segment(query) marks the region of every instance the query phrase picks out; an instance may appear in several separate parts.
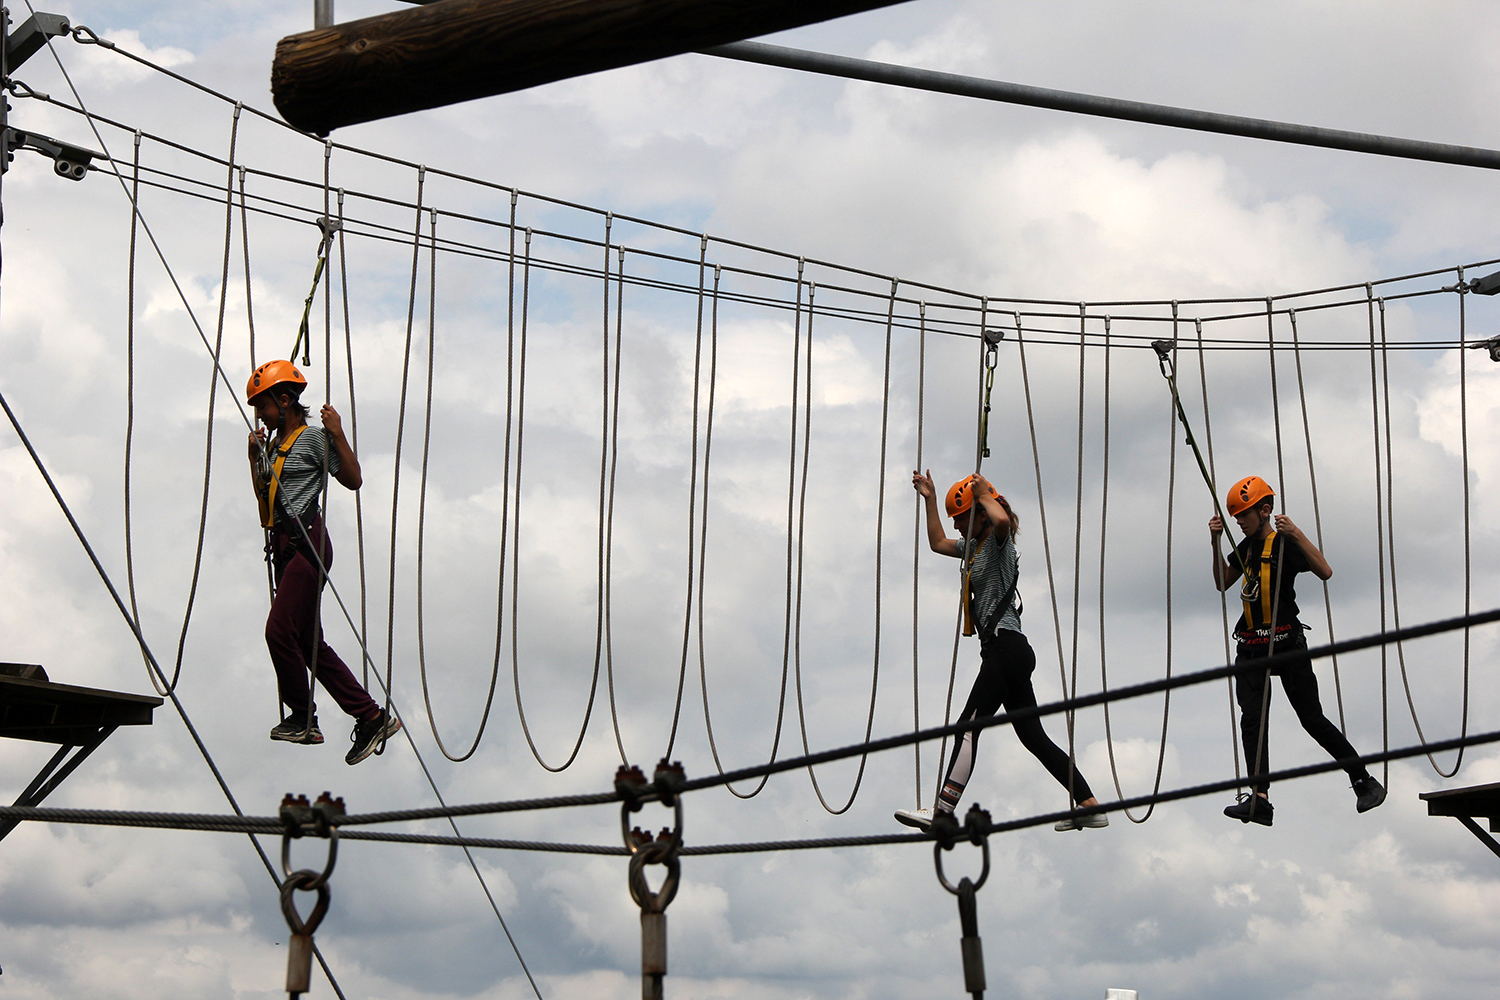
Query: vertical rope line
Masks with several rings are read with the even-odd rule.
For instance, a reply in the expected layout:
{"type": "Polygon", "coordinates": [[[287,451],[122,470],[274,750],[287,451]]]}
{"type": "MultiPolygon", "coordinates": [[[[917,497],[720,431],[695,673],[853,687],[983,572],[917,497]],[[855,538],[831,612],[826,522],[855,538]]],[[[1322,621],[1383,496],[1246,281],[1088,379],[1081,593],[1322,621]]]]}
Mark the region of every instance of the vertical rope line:
{"type": "Polygon", "coordinates": [[[391,700],[390,683],[393,669],[397,555],[397,540],[401,459],[411,358],[411,353],[420,257],[425,169],[424,165],[418,167],[412,263],[395,446],[394,450],[388,591],[385,701],[384,710],[389,712],[391,700]]]}
{"type": "MultiPolygon", "coordinates": [[[[1398,631],[1401,627],[1394,521],[1394,487],[1389,375],[1389,361],[1384,298],[1376,300],[1379,308],[1381,371],[1385,444],[1386,508],[1386,527],[1387,549],[1390,566],[1392,625],[1398,631]]],[[[1404,643],[1398,640],[1396,644],[1398,667],[1406,700],[1419,740],[1424,744],[1428,742],[1416,709],[1404,655],[1404,643]]],[[[1460,747],[1451,771],[1441,769],[1431,752],[1424,754],[1439,777],[1448,778],[1456,775],[1461,766],[1464,748],[1460,747]]],[[[1465,712],[1464,727],[1467,728],[1467,716],[1465,712]]]]}
{"type": "Polygon", "coordinates": [[[1063,692],[1067,692],[1067,682],[1057,589],[1050,546],[1050,535],[1047,518],[1034,410],[1029,380],[1029,373],[1024,344],[1024,332],[1020,312],[1014,312],[1020,370],[1022,379],[1038,502],[1039,517],[1048,582],[1048,587],[1060,676],[1063,692]]]}
{"type": "Polygon", "coordinates": [[[1286,494],[1288,485],[1285,478],[1276,363],[1276,348],[1273,321],[1273,301],[1269,296],[1266,301],[1267,339],[1274,435],[1276,448],[1278,484],[1278,498],[1282,513],[1286,512],[1286,494]]]}
{"type": "MultiPolygon", "coordinates": [[[[123,497],[124,539],[127,585],[132,619],[139,621],[134,569],[131,495],[134,424],[135,338],[134,318],[136,281],[136,245],[139,214],[138,205],[140,148],[142,134],[138,129],[134,136],[131,196],[132,205],[128,260],[126,353],[127,357],[126,422],[123,463],[124,492],[123,497]]],[[[165,690],[157,686],[155,674],[151,670],[149,660],[145,660],[147,676],[158,693],[165,696],[170,687],[165,690]]]]}
{"type": "MultiPolygon", "coordinates": [[[[340,188],[338,194],[339,227],[338,232],[340,279],[350,420],[351,448],[359,455],[358,428],[351,324],[350,318],[344,226],[344,189],[340,188]]],[[[362,648],[368,645],[368,600],[366,551],[361,492],[356,489],[354,493],[358,565],[359,571],[360,613],[359,640],[362,648]]],[[[368,688],[370,660],[367,656],[361,658],[362,674],[362,686],[368,688]]]]}
{"type": "Polygon", "coordinates": [[[570,766],[580,752],[596,701],[601,662],[597,644],[589,695],[583,720],[573,747],[561,765],[550,765],[541,757],[529,728],[520,687],[518,647],[519,564],[522,538],[521,532],[524,460],[524,433],[526,406],[526,379],[529,326],[529,296],[532,230],[527,228],[524,234],[520,347],[516,382],[517,386],[515,445],[515,497],[511,567],[511,651],[513,683],[519,719],[523,733],[534,759],[548,772],[559,772],[570,766]]]}
{"type": "MultiPolygon", "coordinates": [[[[1320,504],[1311,439],[1296,313],[1295,309],[1288,309],[1297,379],[1297,384],[1315,523],[1316,544],[1321,552],[1324,543],[1321,522],[1320,504]]],[[[1347,732],[1338,659],[1335,653],[1331,658],[1341,730],[1347,737],[1347,732]]],[[[1328,632],[1328,640],[1331,644],[1336,641],[1329,588],[1326,580],[1320,580],[1323,594],[1328,632]]]]}
{"type": "MultiPolygon", "coordinates": [[[[1367,317],[1369,338],[1370,380],[1372,399],[1372,436],[1374,467],[1378,582],[1380,632],[1386,631],[1385,542],[1383,492],[1381,458],[1379,389],[1377,377],[1376,338],[1373,287],[1369,282],[1365,286],[1367,297],[1367,317]]],[[[1389,749],[1388,670],[1387,646],[1380,645],[1381,674],[1381,718],[1383,751],[1389,749]]],[[[1385,761],[1382,766],[1382,783],[1389,786],[1389,764],[1385,761]]]]}
{"type": "Polygon", "coordinates": [[[215,410],[217,401],[218,373],[221,357],[227,297],[227,284],[232,246],[234,176],[238,126],[242,105],[237,102],[233,111],[226,184],[225,229],[219,300],[205,435],[205,451],[203,485],[192,575],[175,657],[173,675],[170,686],[173,690],[180,679],[181,669],[201,572],[211,481],[215,410]]]}
{"type": "MultiPolygon", "coordinates": [[[[920,685],[919,626],[920,594],[919,582],[921,533],[924,510],[924,499],[918,494],[914,504],[913,562],[912,592],[913,602],[912,648],[913,678],[913,731],[920,730],[920,685]]],[[[915,469],[923,469],[923,456],[925,409],[925,374],[926,302],[918,302],[919,322],[918,335],[917,428],[916,455],[915,469]]],[[[914,756],[916,806],[920,808],[922,800],[921,775],[921,744],[913,744],[914,756]]]]}
{"type": "Polygon", "coordinates": [[[706,284],[706,251],[709,237],[705,234],[701,237],[695,330],[692,403],[690,479],[688,513],[686,593],[678,691],[672,726],[665,757],[669,757],[676,738],[692,633],[696,529],[699,440],[699,415],[703,337],[704,299],[706,284]]]}
{"type": "MultiPolygon", "coordinates": [[[[323,587],[327,580],[327,567],[320,557],[317,562],[319,585],[315,593],[312,652],[309,658],[309,696],[303,738],[309,738],[313,729],[318,659],[323,636],[321,617],[323,587]]],[[[323,181],[323,221],[316,274],[320,274],[325,269],[331,247],[331,234],[328,228],[330,216],[330,177],[332,142],[325,139],[323,181]]],[[[318,548],[326,543],[328,535],[327,519],[331,444],[325,426],[319,430],[324,436],[319,503],[322,527],[318,548]]],[[[331,275],[323,287],[325,311],[324,401],[331,403],[331,275]]],[[[304,350],[304,362],[311,359],[312,332],[309,325],[304,350]]],[[[317,289],[316,280],[308,301],[309,307],[317,289]]],[[[227,281],[228,247],[226,239],[225,277],[227,281]]],[[[377,748],[376,753],[384,753],[384,741],[377,748]]]]}
{"type": "MultiPolygon", "coordinates": [[[[1081,570],[1081,546],[1085,425],[1086,327],[1086,303],[1079,303],[1080,322],[1078,399],[1077,470],[1075,502],[1075,555],[1073,573],[1072,641],[1071,648],[1071,684],[1064,680],[1064,693],[1067,698],[1075,697],[1077,691],[1081,570]]],[[[1069,779],[1067,788],[1070,804],[1074,803],[1074,779],[1076,771],[1076,713],[1070,708],[1066,714],[1069,748],[1069,779]]]]}
{"type": "MultiPolygon", "coordinates": [[[[1217,476],[1212,437],[1212,429],[1203,335],[1201,318],[1194,318],[1197,353],[1204,418],[1204,438],[1207,452],[1210,476],[1214,481],[1214,490],[1217,497],[1217,476]]],[[[1228,697],[1228,715],[1235,775],[1237,780],[1242,776],[1240,768],[1241,753],[1235,715],[1236,703],[1233,678],[1225,678],[1228,697]]],[[[1227,602],[1224,589],[1219,589],[1219,596],[1225,664],[1232,662],[1229,641],[1230,628],[1227,616],[1227,602]]],[[[1216,546],[1211,543],[1213,563],[1217,572],[1221,556],[1216,546]]],[[[1178,303],[1173,301],[1174,339],[1178,320],[1178,303]]]]}
{"type": "MultiPolygon", "coordinates": [[[[610,280],[611,233],[614,214],[607,212],[605,218],[605,235],[603,251],[603,283],[601,393],[601,433],[597,577],[596,587],[596,669],[605,659],[606,581],[606,508],[610,436],[610,280]]],[[[614,701],[612,669],[608,674],[608,691],[613,734],[622,763],[628,762],[619,730],[614,701]]]]}
{"type": "MultiPolygon", "coordinates": [[[[1463,483],[1464,571],[1465,579],[1465,615],[1471,615],[1472,587],[1471,508],[1469,464],[1469,446],[1467,401],[1466,326],[1466,296],[1468,289],[1464,277],[1464,269],[1460,266],[1457,270],[1459,297],[1459,346],[1461,459],[1463,483]]],[[[1463,632],[1463,693],[1461,738],[1468,736],[1470,679],[1470,627],[1466,625],[1463,632]]]]}
{"type": "Polygon", "coordinates": [[[802,298],[806,259],[798,258],[794,312],[794,333],[792,349],[792,385],[790,401],[789,461],[788,484],[786,566],[786,601],[784,614],[783,647],[783,676],[790,671],[792,653],[794,586],[796,540],[797,454],[798,407],[801,383],[801,346],[802,298]]]}
{"type": "Polygon", "coordinates": [[[624,760],[623,744],[618,719],[612,658],[612,583],[613,521],[617,471],[623,312],[625,249],[622,244],[618,248],[614,363],[612,401],[610,405],[611,421],[609,432],[608,494],[604,524],[605,530],[603,593],[603,639],[605,664],[612,723],[617,744],[624,760]]]}
{"type": "Polygon", "coordinates": [[[249,338],[248,343],[250,367],[254,368],[256,364],[255,335],[252,296],[251,267],[248,232],[248,220],[245,185],[247,168],[243,165],[238,168],[242,243],[242,255],[245,277],[246,318],[249,338]]]}
{"type": "MultiPolygon", "coordinates": [[[[705,645],[703,621],[710,492],[710,464],[716,397],[717,371],[717,335],[721,269],[716,263],[710,323],[710,356],[708,397],[704,439],[702,510],[699,539],[697,616],[698,656],[705,722],[711,753],[717,771],[722,775],[723,769],[712,724],[707,687],[705,645]]],[[[784,719],[785,698],[788,678],[788,664],[784,660],[778,703],[777,719],[769,761],[774,762],[778,752],[784,719]]],[[[743,793],[733,788],[732,782],[724,787],[737,798],[748,799],[758,795],[769,780],[769,775],[763,775],[751,791],[743,793]]]]}

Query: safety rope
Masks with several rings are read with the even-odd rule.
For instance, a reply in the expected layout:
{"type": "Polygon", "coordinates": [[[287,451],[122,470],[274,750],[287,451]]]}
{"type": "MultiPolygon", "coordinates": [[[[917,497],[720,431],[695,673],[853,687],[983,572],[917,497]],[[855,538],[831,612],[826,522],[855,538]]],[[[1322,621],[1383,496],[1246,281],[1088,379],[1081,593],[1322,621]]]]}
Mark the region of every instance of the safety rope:
{"type": "MultiPolygon", "coordinates": [[[[1391,595],[1392,625],[1399,630],[1401,625],[1395,537],[1393,460],[1391,440],[1389,361],[1385,349],[1386,337],[1386,312],[1384,299],[1377,298],[1381,345],[1381,377],[1385,454],[1386,548],[1389,560],[1391,595]]],[[[1423,743],[1427,741],[1416,707],[1404,654],[1404,645],[1398,641],[1395,645],[1398,666],[1409,711],[1419,738],[1423,743]]],[[[1463,694],[1460,736],[1467,735],[1469,720],[1469,666],[1466,640],[1463,670],[1463,694]]],[[[1444,770],[1431,753],[1427,754],[1428,762],[1441,778],[1455,777],[1462,765],[1465,750],[1461,745],[1450,770],[1444,770]]],[[[1464,369],[1460,367],[1461,427],[1466,421],[1466,382],[1464,369]]],[[[1460,268],[1457,289],[1461,311],[1467,291],[1460,268]]],[[[1466,608],[1468,604],[1468,548],[1466,544],[1466,608]]],[[[1467,493],[1467,465],[1465,461],[1464,478],[1467,493]]],[[[1465,513],[1466,542],[1468,521],[1466,508],[1465,513]]],[[[1461,348],[1459,354],[1461,367],[1464,356],[1461,348]]]]}
{"type": "Polygon", "coordinates": [[[246,182],[247,168],[243,164],[238,167],[242,245],[242,257],[244,268],[244,280],[248,336],[249,366],[252,370],[256,365],[257,358],[255,342],[254,317],[252,294],[252,274],[250,256],[250,244],[248,232],[248,210],[246,192],[246,182]]]}
{"type": "MultiPolygon", "coordinates": [[[[1075,512],[1074,564],[1073,569],[1073,603],[1071,619],[1071,681],[1064,677],[1063,690],[1065,698],[1077,695],[1080,629],[1081,545],[1084,475],[1085,413],[1087,307],[1085,302],[1079,302],[1079,344],[1075,512]]],[[[1065,716],[1068,736],[1068,754],[1069,762],[1067,791],[1069,803],[1077,803],[1074,788],[1076,777],[1076,730],[1075,715],[1070,712],[1065,716]]]]}
{"type": "MultiPolygon", "coordinates": [[[[1099,582],[1099,640],[1101,691],[1108,692],[1106,621],[1106,569],[1111,408],[1111,318],[1105,316],[1103,337],[1104,359],[1102,405],[1103,410],[1099,582]]],[[[1169,412],[1169,466],[1166,543],[1166,679],[1172,677],[1171,579],[1171,550],[1173,510],[1175,497],[1176,421],[1175,413],[1169,412]]],[[[1113,742],[1110,706],[1107,701],[1103,704],[1107,754],[1117,797],[1124,799],[1113,742]]],[[[1164,697],[1161,737],[1152,795],[1161,789],[1170,713],[1170,690],[1164,697]]],[[[1142,824],[1150,818],[1154,810],[1154,802],[1139,818],[1126,809],[1123,814],[1133,823],[1142,824]]],[[[1174,365],[1176,347],[1174,342],[1174,365]]]]}
{"type": "MultiPolygon", "coordinates": [[[[1380,631],[1385,632],[1387,607],[1385,574],[1386,570],[1379,392],[1377,377],[1376,337],[1373,286],[1368,283],[1365,288],[1366,293],[1372,411],[1372,435],[1374,467],[1379,613],[1380,631]]],[[[1381,673],[1381,711],[1382,749],[1389,750],[1388,656],[1383,645],[1380,651],[1381,673]]],[[[1389,770],[1387,765],[1382,772],[1382,784],[1389,786],[1389,770]]]]}
{"type": "MultiPolygon", "coordinates": [[[[140,618],[135,583],[132,519],[132,484],[135,407],[135,302],[136,280],[136,244],[139,216],[138,206],[141,138],[139,132],[135,135],[130,196],[132,204],[127,273],[126,373],[126,422],[123,455],[123,518],[127,592],[130,604],[130,616],[136,620],[140,618]]],[[[156,690],[156,680],[143,654],[143,662],[148,679],[156,690]]],[[[168,690],[176,685],[168,683],[168,690]]]]}
{"type": "MultiPolygon", "coordinates": [[[[920,562],[925,499],[918,494],[914,497],[912,599],[913,725],[913,730],[920,729],[920,656],[919,652],[920,620],[920,562]]],[[[917,343],[918,351],[916,453],[914,470],[923,470],[923,454],[925,419],[926,302],[918,302],[919,326],[917,343]]],[[[914,743],[915,802],[920,809],[923,800],[921,770],[921,745],[914,743]]]]}
{"type": "MultiPolygon", "coordinates": [[[[618,438],[623,338],[623,296],[626,247],[618,246],[615,333],[612,390],[606,376],[605,412],[608,419],[607,443],[608,465],[607,498],[601,523],[603,531],[602,624],[604,659],[612,725],[617,746],[624,764],[629,760],[623,745],[614,680],[612,649],[612,584],[614,515],[618,460],[618,438]]],[[[606,311],[605,326],[606,345],[608,337],[608,317],[606,311]]],[[[606,353],[606,371],[608,367],[608,357],[606,353]]]]}
{"type": "MultiPolygon", "coordinates": [[[[704,615],[711,477],[710,473],[717,386],[718,322],[721,274],[720,266],[715,264],[710,325],[710,352],[707,409],[704,434],[702,511],[699,533],[697,616],[698,655],[700,684],[703,700],[705,724],[712,759],[718,773],[724,773],[714,731],[709,703],[703,620],[704,615]]],[[[778,710],[769,761],[775,762],[783,729],[790,660],[783,659],[778,700],[778,710]]],[[[741,792],[728,783],[724,787],[735,797],[743,799],[753,798],[763,790],[770,778],[763,776],[749,792],[741,792]]]]}
{"type": "MultiPolygon", "coordinates": [[[[1322,551],[1324,544],[1321,522],[1321,511],[1308,414],[1296,310],[1288,308],[1287,313],[1291,331],[1298,392],[1314,517],[1316,546],[1322,551]]],[[[1347,738],[1347,729],[1338,659],[1336,655],[1331,659],[1340,729],[1347,738]]],[[[1329,587],[1327,580],[1320,580],[1324,602],[1329,641],[1336,641],[1329,587]]]]}
{"type": "MultiPolygon", "coordinates": [[[[350,315],[344,221],[344,188],[338,189],[338,219],[339,268],[345,353],[348,388],[350,440],[352,450],[359,455],[359,446],[356,391],[350,315]]],[[[360,611],[358,631],[361,647],[368,645],[368,598],[365,534],[361,491],[354,491],[360,611]]],[[[368,657],[361,657],[362,686],[368,689],[370,661],[368,657]]]]}
{"type": "MultiPolygon", "coordinates": [[[[498,680],[502,647],[505,553],[505,540],[508,527],[508,508],[502,511],[497,578],[496,634],[491,676],[479,725],[468,749],[455,755],[449,750],[442,737],[433,710],[427,668],[425,641],[425,518],[429,471],[433,392],[436,363],[437,212],[431,215],[430,238],[432,249],[430,257],[426,395],[425,399],[417,533],[416,624],[419,673],[425,712],[437,746],[446,759],[456,763],[469,759],[477,750],[490,716],[498,680]]],[[[509,506],[509,427],[506,428],[505,480],[502,490],[503,504],[509,506]]],[[[511,410],[509,387],[511,373],[507,367],[507,423],[511,410]]]]}
{"type": "MultiPolygon", "coordinates": [[[[794,689],[800,732],[804,753],[809,751],[804,695],[802,686],[801,634],[804,582],[804,557],[807,489],[809,479],[812,402],[813,355],[816,282],[809,282],[805,357],[802,465],[797,514],[796,573],[793,654],[794,689]]],[[[885,344],[880,479],[877,520],[875,598],[876,602],[876,638],[874,648],[871,695],[865,735],[867,741],[872,731],[878,690],[879,658],[879,609],[881,601],[881,533],[883,529],[885,465],[890,385],[890,331],[888,326],[885,344]]],[[[811,765],[807,769],[812,786],[821,806],[831,815],[841,815],[849,810],[857,797],[866,769],[868,757],[862,756],[849,796],[841,807],[830,806],[811,765]]],[[[895,284],[893,279],[889,310],[894,314],[895,284]]]]}
{"type": "MultiPolygon", "coordinates": [[[[520,592],[519,569],[522,535],[522,512],[526,400],[526,382],[529,336],[529,307],[532,264],[532,229],[527,228],[524,233],[520,343],[516,385],[517,389],[515,447],[515,477],[511,561],[511,657],[513,688],[522,732],[533,757],[544,770],[557,773],[572,765],[581,749],[595,704],[602,661],[599,646],[603,618],[596,615],[596,645],[593,669],[585,713],[573,746],[560,765],[550,765],[542,757],[530,731],[521,690],[519,663],[519,600],[520,592]]],[[[601,471],[601,524],[603,475],[601,471]]],[[[600,577],[602,586],[602,534],[600,577]]]]}

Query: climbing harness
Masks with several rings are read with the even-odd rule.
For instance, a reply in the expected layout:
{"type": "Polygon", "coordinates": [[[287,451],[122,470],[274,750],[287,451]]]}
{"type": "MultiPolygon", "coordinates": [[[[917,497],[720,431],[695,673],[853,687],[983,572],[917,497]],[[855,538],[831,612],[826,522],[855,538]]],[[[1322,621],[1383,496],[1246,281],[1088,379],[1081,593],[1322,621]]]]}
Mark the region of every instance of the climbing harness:
{"type": "Polygon", "coordinates": [[[282,471],[289,452],[303,432],[310,426],[304,423],[280,440],[274,450],[262,452],[260,476],[260,489],[258,497],[262,528],[270,530],[276,527],[275,506],[282,471]]]}
{"type": "Polygon", "coordinates": [[[286,982],[288,1000],[295,1000],[310,989],[311,965],[314,954],[314,933],[326,915],[329,907],[331,894],[328,883],[336,862],[339,830],[333,821],[346,813],[343,797],[335,799],[326,791],[311,805],[305,795],[285,795],[278,814],[284,826],[282,841],[281,862],[284,879],[281,884],[280,899],[282,912],[290,930],[286,982]],[[322,872],[307,869],[293,870],[290,864],[290,846],[292,839],[301,837],[307,832],[329,839],[328,860],[322,872]],[[295,894],[298,890],[317,893],[316,904],[305,919],[296,911],[295,894]]]}
{"type": "Polygon", "coordinates": [[[962,935],[960,942],[965,991],[971,994],[973,1000],[982,1000],[986,985],[982,946],[977,927],[976,893],[987,882],[991,867],[988,833],[991,823],[991,815],[975,803],[970,808],[961,827],[949,816],[934,821],[933,831],[937,838],[934,848],[934,861],[938,879],[943,888],[957,897],[962,935]],[[943,851],[951,850],[960,837],[979,847],[982,852],[982,869],[977,882],[965,876],[955,885],[946,878],[943,866],[943,851]]]}
{"type": "Polygon", "coordinates": [[[621,810],[621,827],[625,845],[630,854],[628,869],[628,887],[632,898],[641,910],[642,1000],[662,1000],[667,969],[667,930],[666,909],[678,891],[681,874],[679,852],[682,846],[683,808],[680,792],[685,780],[682,764],[663,758],[657,765],[651,783],[647,783],[639,767],[622,765],[616,774],[615,788],[624,798],[621,810]],[[656,837],[638,827],[630,828],[630,815],[642,808],[641,795],[654,790],[658,801],[674,810],[674,826],[662,829],[656,837]],[[659,890],[651,890],[645,874],[645,866],[660,864],[668,870],[659,890]]]}

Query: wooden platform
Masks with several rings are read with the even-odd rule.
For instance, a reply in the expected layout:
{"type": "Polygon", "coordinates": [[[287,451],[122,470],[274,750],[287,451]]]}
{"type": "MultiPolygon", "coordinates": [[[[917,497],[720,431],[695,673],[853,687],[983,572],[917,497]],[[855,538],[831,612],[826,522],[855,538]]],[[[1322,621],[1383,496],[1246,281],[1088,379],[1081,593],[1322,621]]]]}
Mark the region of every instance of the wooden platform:
{"type": "Polygon", "coordinates": [[[154,709],[163,704],[161,697],[131,694],[56,683],[47,679],[45,671],[36,665],[0,663],[0,737],[81,747],[95,742],[101,729],[112,729],[124,725],[151,725],[154,709]]]}
{"type": "Polygon", "coordinates": [[[1481,785],[1421,793],[1420,798],[1428,803],[1429,815],[1473,819],[1483,818],[1489,820],[1489,832],[1500,832],[1500,782],[1481,785]]]}

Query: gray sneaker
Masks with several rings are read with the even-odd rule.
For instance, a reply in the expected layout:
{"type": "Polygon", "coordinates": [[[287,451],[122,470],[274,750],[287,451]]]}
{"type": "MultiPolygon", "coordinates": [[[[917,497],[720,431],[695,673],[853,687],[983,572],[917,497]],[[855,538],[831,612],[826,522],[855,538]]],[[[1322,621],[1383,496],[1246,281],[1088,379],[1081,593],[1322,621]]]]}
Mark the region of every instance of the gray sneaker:
{"type": "Polygon", "coordinates": [[[372,754],[377,754],[383,751],[386,739],[402,728],[401,721],[387,711],[383,710],[380,715],[371,720],[357,720],[351,737],[353,745],[346,756],[346,764],[353,765],[359,763],[372,754]]]}
{"type": "Polygon", "coordinates": [[[310,728],[308,725],[306,713],[291,713],[270,730],[270,740],[310,745],[323,744],[324,738],[319,727],[316,715],[312,717],[310,728]]]}

